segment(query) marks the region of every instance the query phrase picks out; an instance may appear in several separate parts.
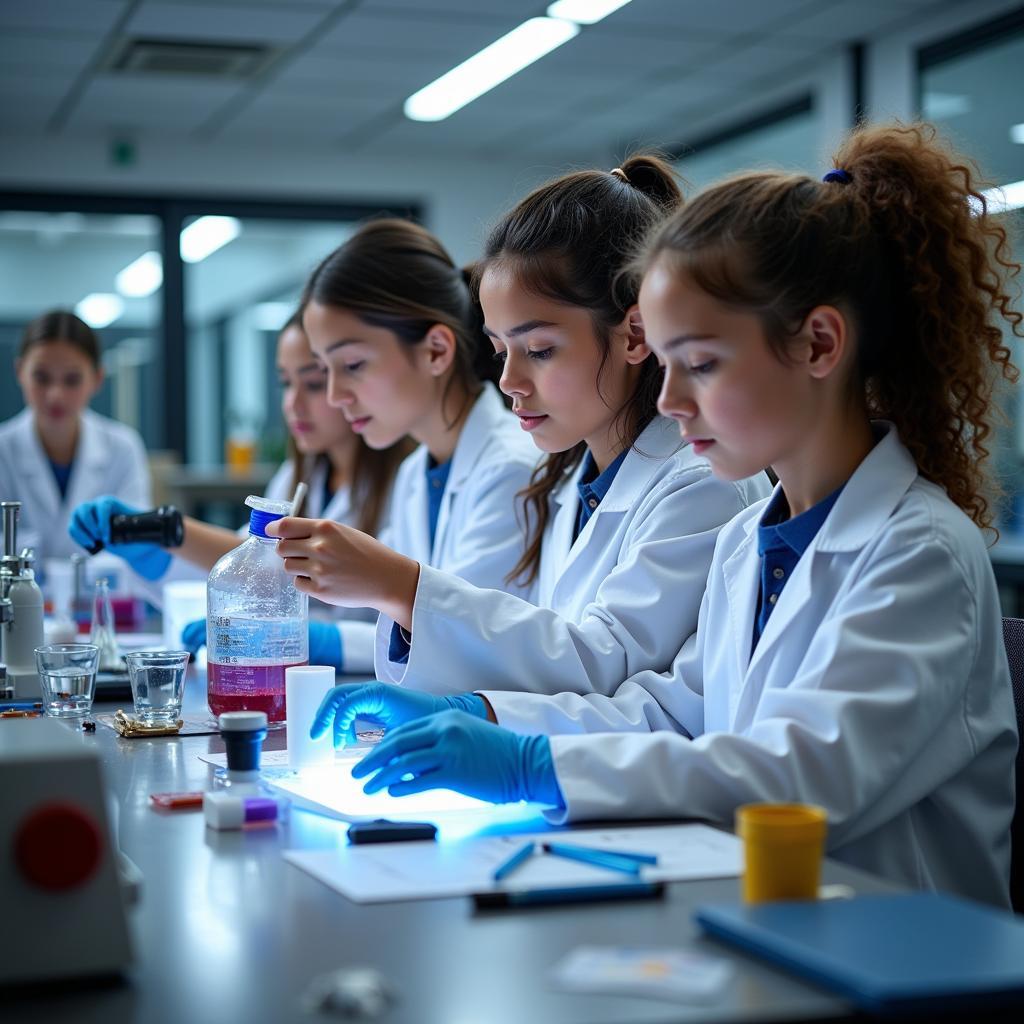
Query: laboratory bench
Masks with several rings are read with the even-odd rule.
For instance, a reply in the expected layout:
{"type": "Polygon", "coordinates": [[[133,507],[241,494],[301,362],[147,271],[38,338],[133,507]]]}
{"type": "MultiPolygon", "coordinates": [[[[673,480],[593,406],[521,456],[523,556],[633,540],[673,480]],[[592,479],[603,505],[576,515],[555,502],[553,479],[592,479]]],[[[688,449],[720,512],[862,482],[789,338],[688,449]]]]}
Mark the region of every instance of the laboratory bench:
{"type": "MultiPolygon", "coordinates": [[[[313,978],[342,967],[369,966],[382,974],[398,998],[381,1020],[390,1024],[541,1024],[566,1021],[594,1024],[694,1021],[801,1021],[854,1019],[853,1009],[847,1001],[700,936],[691,914],[697,904],[737,900],[737,878],[669,884],[664,899],[478,912],[469,898],[356,905],[282,859],[284,849],[334,848],[347,825],[307,812],[293,810],[287,822],[269,830],[219,832],[207,829],[199,811],[158,812],[150,807],[150,793],[207,789],[214,769],[196,755],[224,750],[218,735],[123,740],[102,724],[88,734],[75,721],[66,724],[97,750],[117,807],[114,829],[121,848],[142,873],[141,893],[130,913],[137,960],[125,980],[104,984],[73,984],[0,992],[0,1018],[7,1024],[159,1022],[250,1024],[342,1019],[303,1011],[303,998],[313,978]],[[629,997],[567,994],[550,988],[546,974],[570,950],[584,944],[688,947],[730,959],[736,970],[727,993],[710,1006],[629,997]]],[[[826,861],[823,882],[849,884],[859,893],[891,891],[886,883],[836,863],[826,861]]],[[[205,710],[205,678],[190,668],[184,713],[197,714],[205,710]]],[[[284,730],[270,732],[264,749],[283,748],[284,730]]],[[[113,712],[114,705],[96,705],[95,712],[113,712]]]]}

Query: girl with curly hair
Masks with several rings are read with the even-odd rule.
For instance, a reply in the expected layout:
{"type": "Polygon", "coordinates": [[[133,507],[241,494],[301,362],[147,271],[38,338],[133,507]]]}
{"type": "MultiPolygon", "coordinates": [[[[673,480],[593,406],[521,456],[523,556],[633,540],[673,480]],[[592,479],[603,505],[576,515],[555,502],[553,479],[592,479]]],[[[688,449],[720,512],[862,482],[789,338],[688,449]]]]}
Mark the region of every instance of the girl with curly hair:
{"type": "Polygon", "coordinates": [[[772,498],[737,515],[719,536],[696,634],[667,674],[638,673],[612,695],[500,695],[495,725],[451,711],[395,729],[353,772],[395,795],[443,785],[500,801],[527,798],[546,802],[553,819],[696,817],[729,825],[741,803],[798,801],[826,808],[831,856],[911,887],[951,891],[1006,906],[1017,733],[997,593],[982,530],[991,523],[983,469],[993,422],[993,389],[999,377],[1017,378],[999,327],[1021,334],[1021,313],[1012,310],[1007,283],[1020,269],[1010,261],[1005,231],[988,212],[973,169],[939,142],[930,126],[891,125],[858,129],[842,144],[824,181],[778,173],[748,173],[711,187],[673,215],[652,235],[640,259],[643,280],[639,302],[648,341],[667,370],[659,404],[723,479],[737,479],[770,464],[780,480],[772,498]]]}

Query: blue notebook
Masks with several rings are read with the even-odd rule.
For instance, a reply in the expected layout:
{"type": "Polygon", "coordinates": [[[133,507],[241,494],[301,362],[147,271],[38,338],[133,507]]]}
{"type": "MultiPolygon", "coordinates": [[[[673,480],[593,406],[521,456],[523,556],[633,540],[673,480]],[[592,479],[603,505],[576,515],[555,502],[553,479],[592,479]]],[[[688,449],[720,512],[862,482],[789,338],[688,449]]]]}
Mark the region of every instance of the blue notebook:
{"type": "Polygon", "coordinates": [[[876,1012],[894,1013],[1024,1003],[1024,920],[1008,912],[949,896],[929,892],[892,895],[870,895],[847,900],[768,903],[759,905],[725,905],[698,907],[695,918],[707,932],[845,995],[859,1006],[876,1012]]]}

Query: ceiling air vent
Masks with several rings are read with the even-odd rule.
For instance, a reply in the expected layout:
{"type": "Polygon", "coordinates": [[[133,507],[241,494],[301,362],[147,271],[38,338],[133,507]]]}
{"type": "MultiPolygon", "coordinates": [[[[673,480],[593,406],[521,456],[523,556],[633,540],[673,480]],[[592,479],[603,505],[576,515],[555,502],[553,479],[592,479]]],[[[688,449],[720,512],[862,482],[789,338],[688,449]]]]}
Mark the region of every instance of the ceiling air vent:
{"type": "Polygon", "coordinates": [[[275,53],[270,46],[255,44],[209,43],[163,39],[125,39],[118,44],[104,65],[107,71],[140,74],[199,76],[221,78],[249,78],[260,72],[275,53]]]}

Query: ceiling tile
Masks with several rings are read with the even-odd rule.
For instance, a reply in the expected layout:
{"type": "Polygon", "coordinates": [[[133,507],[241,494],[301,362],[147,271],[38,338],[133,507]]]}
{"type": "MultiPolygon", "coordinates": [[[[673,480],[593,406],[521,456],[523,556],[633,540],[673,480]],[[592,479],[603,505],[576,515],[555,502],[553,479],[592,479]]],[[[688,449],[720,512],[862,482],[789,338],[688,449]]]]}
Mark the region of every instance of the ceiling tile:
{"type": "Polygon", "coordinates": [[[324,10],[282,5],[272,9],[267,5],[169,3],[165,2],[146,2],[140,6],[127,25],[126,32],[132,36],[196,40],[243,42],[266,42],[279,45],[294,42],[307,34],[324,20],[324,10]]]}
{"type": "Polygon", "coordinates": [[[69,34],[78,33],[86,36],[100,37],[110,30],[118,18],[129,5],[127,0],[17,0],[0,3],[0,30],[45,30],[56,34],[69,34]]]}
{"type": "Polygon", "coordinates": [[[169,76],[101,75],[91,81],[71,113],[68,123],[72,131],[85,127],[130,128],[154,133],[166,128],[178,133],[198,127],[223,104],[237,95],[242,87],[236,82],[205,81],[201,83],[187,82],[169,76]]]}

